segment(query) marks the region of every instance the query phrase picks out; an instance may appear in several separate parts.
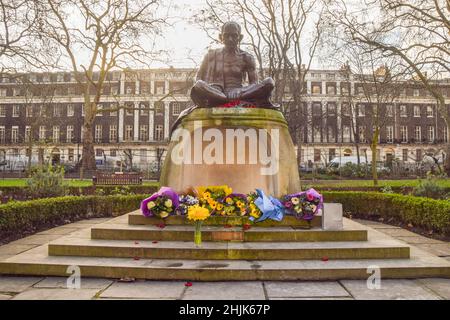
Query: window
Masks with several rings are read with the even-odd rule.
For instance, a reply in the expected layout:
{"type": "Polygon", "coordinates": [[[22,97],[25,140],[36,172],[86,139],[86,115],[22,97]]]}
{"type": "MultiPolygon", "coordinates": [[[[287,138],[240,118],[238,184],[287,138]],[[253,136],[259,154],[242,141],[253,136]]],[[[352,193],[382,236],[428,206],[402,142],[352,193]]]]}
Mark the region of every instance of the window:
{"type": "Polygon", "coordinates": [[[365,110],[366,112],[365,108],[366,109],[365,107],[367,106],[363,105],[359,105],[358,108],[358,116],[362,117],[365,116],[365,110]]]}
{"type": "Polygon", "coordinates": [[[109,136],[109,141],[112,142],[116,142],[117,140],[117,125],[110,125],[109,136]]]}
{"type": "Polygon", "coordinates": [[[428,141],[430,142],[434,142],[435,138],[435,130],[434,126],[428,126],[428,141]]]}
{"type": "Polygon", "coordinates": [[[413,94],[414,97],[419,97],[420,96],[420,92],[419,89],[414,89],[413,94]]]}
{"type": "Polygon", "coordinates": [[[402,149],[402,160],[405,162],[409,161],[408,160],[408,149],[402,149]]]}
{"type": "Polygon", "coordinates": [[[13,88],[13,96],[20,96],[21,94],[21,89],[19,88],[13,88]]]}
{"type": "Polygon", "coordinates": [[[386,139],[387,143],[392,143],[394,138],[394,131],[393,126],[387,126],[386,129],[386,139]]]}
{"type": "Polygon", "coordinates": [[[111,103],[110,109],[111,107],[110,116],[114,117],[118,115],[117,114],[118,105],[114,103],[112,105],[111,103]]]}
{"type": "Polygon", "coordinates": [[[176,116],[180,114],[181,110],[181,106],[180,103],[176,102],[175,101],[172,105],[172,115],[176,116]]]}
{"type": "Polygon", "coordinates": [[[102,141],[102,125],[96,125],[95,128],[95,142],[97,143],[101,143],[102,141]]]}
{"type": "Polygon", "coordinates": [[[96,157],[102,157],[104,153],[103,149],[95,149],[96,155],[96,157]]]}
{"type": "Polygon", "coordinates": [[[343,142],[351,142],[351,134],[350,127],[348,126],[343,126],[343,142]]]}
{"type": "Polygon", "coordinates": [[[417,162],[421,162],[422,160],[422,150],[420,149],[416,149],[416,160],[417,162]]]}
{"type": "Polygon", "coordinates": [[[60,127],[58,126],[53,126],[52,137],[53,143],[59,143],[60,139],[60,127]]]}
{"type": "Polygon", "coordinates": [[[96,116],[102,116],[102,112],[103,106],[102,104],[97,104],[96,109],[97,109],[96,112],[96,116]]]}
{"type": "Polygon", "coordinates": [[[336,114],[336,105],[333,103],[328,103],[327,107],[328,109],[328,115],[331,116],[335,116],[336,114]]]}
{"type": "Polygon", "coordinates": [[[402,143],[406,143],[408,140],[408,133],[407,126],[401,126],[400,129],[400,135],[401,141],[402,143]]]}
{"type": "Polygon", "coordinates": [[[159,141],[162,140],[163,140],[163,125],[156,125],[155,130],[155,140],[159,141]]]}
{"type": "Polygon", "coordinates": [[[312,106],[312,111],[314,116],[318,116],[322,117],[322,107],[320,103],[314,103],[312,106]]]}
{"type": "Polygon", "coordinates": [[[142,163],[146,163],[147,161],[147,150],[145,149],[141,149],[140,152],[140,162],[142,163]]]}
{"type": "Polygon", "coordinates": [[[312,94],[321,94],[321,86],[319,85],[313,85],[312,88],[312,94]]]}
{"type": "Polygon", "coordinates": [[[5,128],[4,126],[0,126],[0,143],[4,144],[5,142],[5,128]]]}
{"type": "Polygon", "coordinates": [[[132,88],[129,86],[127,86],[126,91],[127,94],[132,94],[132,88]]]}
{"type": "Polygon", "coordinates": [[[350,116],[351,112],[350,114],[350,105],[346,103],[343,103],[342,106],[342,115],[345,116],[350,116]]]}
{"type": "Polygon", "coordinates": [[[314,139],[313,142],[321,142],[321,127],[319,126],[315,126],[313,129],[314,133],[313,138],[314,139]]]}
{"type": "Polygon", "coordinates": [[[319,149],[314,149],[314,162],[320,162],[321,160],[321,150],[319,149]]]}
{"type": "Polygon", "coordinates": [[[365,135],[366,127],[364,126],[359,126],[358,130],[359,138],[359,142],[364,143],[366,143],[366,139],[365,135]]]}
{"type": "Polygon", "coordinates": [[[427,106],[427,113],[426,111],[427,117],[433,117],[434,115],[434,111],[432,106],[427,106]]]}
{"type": "Polygon", "coordinates": [[[139,130],[139,140],[142,141],[147,141],[148,139],[148,126],[146,125],[140,125],[139,130]]]}
{"type": "Polygon", "coordinates": [[[140,111],[140,115],[143,116],[147,116],[148,114],[148,109],[147,105],[146,105],[142,103],[139,106],[140,111]]]}
{"type": "Polygon", "coordinates": [[[39,117],[46,117],[46,111],[47,111],[45,106],[44,105],[40,105],[39,108],[39,117]]]}
{"type": "Polygon", "coordinates": [[[134,114],[134,106],[132,104],[128,104],[125,106],[126,112],[126,116],[133,116],[134,114]]]}
{"type": "Polygon", "coordinates": [[[163,113],[163,109],[164,105],[163,102],[155,102],[154,106],[155,108],[156,115],[162,115],[163,113]]]}
{"type": "Polygon", "coordinates": [[[420,117],[421,115],[421,113],[420,106],[414,106],[414,117],[420,117]]]}
{"type": "Polygon", "coordinates": [[[74,138],[74,129],[73,125],[68,125],[66,129],[66,142],[68,143],[72,143],[74,138]]]}
{"type": "Polygon", "coordinates": [[[64,74],[58,73],[57,76],[57,82],[64,82],[64,74]]]}
{"type": "Polygon", "coordinates": [[[387,105],[386,108],[386,115],[389,117],[393,117],[394,113],[393,110],[393,106],[391,105],[387,105]]]}
{"type": "Polygon", "coordinates": [[[328,126],[327,128],[327,132],[328,142],[335,142],[335,132],[333,127],[332,126],[328,126]]]}
{"type": "Polygon", "coordinates": [[[60,117],[61,113],[60,110],[60,106],[58,105],[54,105],[53,108],[53,117],[60,117]]]}
{"type": "Polygon", "coordinates": [[[124,139],[127,141],[131,141],[133,138],[133,126],[131,125],[127,125],[125,128],[125,135],[124,139]]]}
{"type": "Polygon", "coordinates": [[[0,96],[7,96],[7,89],[5,88],[0,88],[0,96]]]}
{"type": "Polygon", "coordinates": [[[327,94],[330,95],[336,95],[336,87],[334,86],[327,86],[327,94]]]}
{"type": "Polygon", "coordinates": [[[40,126],[39,129],[39,140],[44,141],[46,138],[46,127],[44,126],[40,126]]]}
{"type": "Polygon", "coordinates": [[[112,157],[116,157],[117,153],[117,150],[115,149],[111,149],[110,152],[110,156],[112,157]]]}
{"type": "Polygon", "coordinates": [[[0,117],[6,117],[6,106],[4,105],[0,105],[0,117]]]}
{"type": "Polygon", "coordinates": [[[415,126],[415,131],[414,138],[416,142],[421,142],[422,139],[421,134],[421,126],[415,126]]]}
{"type": "Polygon", "coordinates": [[[14,143],[18,143],[18,130],[19,130],[18,126],[13,126],[11,130],[11,143],[16,144],[14,143]]]}
{"type": "Polygon", "coordinates": [[[67,106],[67,116],[70,117],[74,116],[74,105],[70,104],[68,105],[67,106]]]}
{"type": "Polygon", "coordinates": [[[407,117],[407,110],[406,105],[400,105],[400,117],[407,117]]]}
{"type": "Polygon", "coordinates": [[[349,89],[348,85],[343,85],[341,88],[341,94],[344,95],[348,95],[349,93],[349,89]]]}
{"type": "Polygon", "coordinates": [[[155,93],[158,95],[160,95],[164,94],[164,90],[165,88],[164,83],[158,82],[159,83],[155,83],[156,88],[155,93]]]}
{"type": "Polygon", "coordinates": [[[19,117],[20,115],[20,109],[19,105],[13,105],[12,108],[12,117],[19,117]]]}
{"type": "Polygon", "coordinates": [[[29,105],[27,105],[26,108],[26,117],[33,117],[33,106],[29,105]]]}
{"type": "Polygon", "coordinates": [[[119,91],[118,87],[116,86],[112,86],[111,89],[111,95],[118,95],[119,91]]]}
{"type": "Polygon", "coordinates": [[[24,138],[25,142],[30,142],[31,140],[31,128],[30,126],[26,126],[25,129],[24,138]]]}
{"type": "Polygon", "coordinates": [[[70,148],[68,150],[68,160],[71,162],[75,161],[74,160],[74,149],[70,148]]]}

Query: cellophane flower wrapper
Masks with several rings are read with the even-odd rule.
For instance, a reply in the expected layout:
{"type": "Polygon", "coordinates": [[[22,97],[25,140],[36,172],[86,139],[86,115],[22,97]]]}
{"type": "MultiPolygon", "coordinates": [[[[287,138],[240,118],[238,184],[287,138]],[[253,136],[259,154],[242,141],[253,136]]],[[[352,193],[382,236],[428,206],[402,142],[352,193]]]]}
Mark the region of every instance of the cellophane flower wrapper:
{"type": "MultiPolygon", "coordinates": [[[[257,197],[254,202],[261,212],[263,214],[255,222],[260,222],[269,219],[276,221],[281,221],[284,216],[284,208],[282,203],[277,199],[271,196],[266,196],[261,189],[256,189],[257,197]]],[[[255,219],[253,217],[249,217],[250,221],[254,221],[255,219]]]]}
{"type": "Polygon", "coordinates": [[[178,208],[179,204],[179,197],[177,193],[171,188],[167,187],[161,187],[160,190],[149,197],[143,200],[140,207],[142,214],[147,217],[158,216],[160,213],[158,209],[149,209],[148,205],[151,201],[155,203],[162,200],[170,199],[172,203],[172,209],[170,213],[174,213],[177,208],[178,208]]]}

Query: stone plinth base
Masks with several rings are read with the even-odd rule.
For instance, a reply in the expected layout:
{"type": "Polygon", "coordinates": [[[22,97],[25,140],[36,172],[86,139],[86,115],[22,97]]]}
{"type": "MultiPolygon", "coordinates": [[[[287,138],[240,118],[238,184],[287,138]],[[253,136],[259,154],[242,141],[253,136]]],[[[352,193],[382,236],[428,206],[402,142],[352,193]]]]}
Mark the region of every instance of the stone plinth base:
{"type": "Polygon", "coordinates": [[[178,192],[184,192],[191,187],[215,185],[228,185],[237,193],[248,193],[258,188],[271,195],[279,196],[300,191],[300,183],[294,146],[288,130],[287,124],[281,112],[275,110],[254,108],[204,108],[195,110],[185,118],[173,133],[160,179],[161,185],[171,187],[178,192]]]}

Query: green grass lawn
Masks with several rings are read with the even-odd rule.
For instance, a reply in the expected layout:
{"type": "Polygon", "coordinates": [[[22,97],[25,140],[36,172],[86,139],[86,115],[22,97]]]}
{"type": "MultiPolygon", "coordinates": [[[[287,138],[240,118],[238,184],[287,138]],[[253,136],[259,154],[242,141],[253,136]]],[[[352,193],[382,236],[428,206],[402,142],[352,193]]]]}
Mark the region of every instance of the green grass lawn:
{"type": "MultiPolygon", "coordinates": [[[[25,187],[26,185],[26,179],[22,179],[18,178],[19,179],[0,179],[0,187],[25,187]]],[[[92,186],[92,180],[90,179],[82,179],[84,180],[76,179],[68,179],[64,180],[67,181],[71,187],[85,187],[92,186]]],[[[144,180],[143,185],[148,186],[160,185],[159,184],[158,182],[145,181],[144,180]]]]}
{"type": "MultiPolygon", "coordinates": [[[[301,185],[327,186],[325,187],[367,187],[374,186],[373,180],[318,180],[314,181],[310,180],[303,180],[301,185]]],[[[410,179],[408,180],[378,180],[378,186],[382,187],[386,186],[397,187],[407,186],[408,187],[416,187],[419,183],[419,179],[410,179]]],[[[441,186],[450,188],[450,179],[440,179],[435,181],[441,186]]]]}

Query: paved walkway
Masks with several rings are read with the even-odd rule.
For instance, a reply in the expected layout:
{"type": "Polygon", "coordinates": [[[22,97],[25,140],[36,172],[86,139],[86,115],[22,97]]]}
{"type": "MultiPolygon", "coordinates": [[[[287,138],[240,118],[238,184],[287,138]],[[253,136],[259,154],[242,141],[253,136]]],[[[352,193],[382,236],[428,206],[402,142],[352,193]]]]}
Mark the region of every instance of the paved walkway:
{"type": "MultiPolygon", "coordinates": [[[[67,289],[67,278],[61,277],[16,277],[0,276],[0,300],[17,299],[228,299],[345,299],[424,299],[431,300],[450,299],[450,279],[381,280],[381,289],[368,289],[366,281],[360,280],[293,282],[253,281],[247,282],[199,282],[187,283],[180,281],[138,281],[128,282],[117,280],[93,278],[81,278],[81,289],[67,289]]],[[[0,261],[49,242],[74,232],[89,228],[108,219],[91,219],[51,229],[10,243],[0,247],[0,261]]],[[[397,227],[371,221],[357,220],[357,221],[405,242],[426,250],[431,253],[450,260],[450,243],[430,239],[397,227]]]]}

